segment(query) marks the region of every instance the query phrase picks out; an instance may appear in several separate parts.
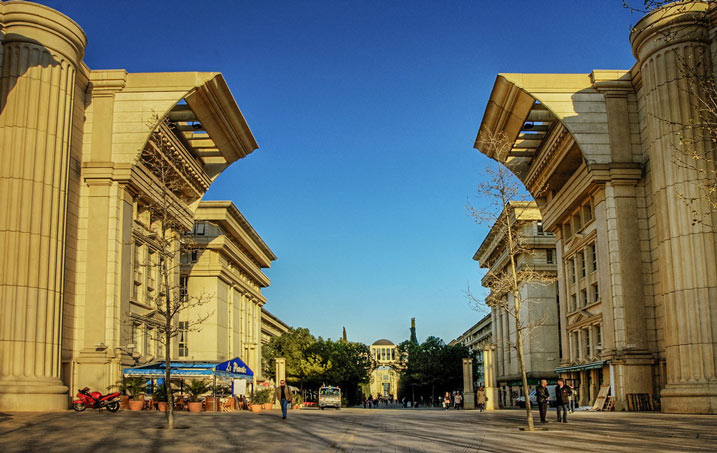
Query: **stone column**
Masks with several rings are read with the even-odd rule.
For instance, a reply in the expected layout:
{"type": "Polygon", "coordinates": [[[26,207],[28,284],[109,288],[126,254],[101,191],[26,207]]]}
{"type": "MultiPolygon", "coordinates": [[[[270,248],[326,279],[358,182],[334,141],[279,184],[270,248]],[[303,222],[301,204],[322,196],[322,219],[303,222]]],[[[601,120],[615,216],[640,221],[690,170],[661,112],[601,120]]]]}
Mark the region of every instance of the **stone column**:
{"type": "Polygon", "coordinates": [[[694,161],[689,157],[693,151],[715,161],[715,153],[711,142],[688,127],[692,122],[699,122],[701,99],[707,98],[700,85],[690,82],[703,76],[706,69],[712,68],[709,47],[707,3],[693,2],[659,9],[640,20],[631,34],[632,47],[640,68],[644,93],[652,184],[656,215],[659,250],[659,275],[664,303],[667,383],[661,394],[662,408],[667,412],[717,413],[717,379],[715,366],[717,349],[717,265],[715,219],[709,216],[710,206],[700,193],[699,184],[706,176],[713,177],[709,163],[694,161]],[[697,200],[692,204],[684,200],[693,197],[697,200]]]}
{"type": "MultiPolygon", "coordinates": [[[[277,387],[280,385],[280,381],[285,379],[285,358],[275,358],[275,383],[277,387]]],[[[280,403],[277,399],[274,404],[278,404],[280,403]]]]}
{"type": "Polygon", "coordinates": [[[496,345],[489,345],[484,347],[483,351],[484,369],[484,388],[488,399],[486,403],[486,410],[494,410],[497,404],[498,392],[496,380],[495,359],[495,355],[496,345]]]}
{"type": "Polygon", "coordinates": [[[0,410],[42,410],[65,409],[68,405],[67,389],[60,380],[60,348],[68,174],[76,71],[83,57],[86,40],[82,29],[67,17],[49,8],[28,2],[7,2],[0,5],[0,22],[4,33],[2,65],[0,69],[0,191],[0,267],[0,314],[0,410]]]}
{"type": "Polygon", "coordinates": [[[463,391],[463,401],[465,409],[475,409],[475,393],[473,387],[473,358],[462,358],[463,372],[463,382],[464,386],[463,391]]]}

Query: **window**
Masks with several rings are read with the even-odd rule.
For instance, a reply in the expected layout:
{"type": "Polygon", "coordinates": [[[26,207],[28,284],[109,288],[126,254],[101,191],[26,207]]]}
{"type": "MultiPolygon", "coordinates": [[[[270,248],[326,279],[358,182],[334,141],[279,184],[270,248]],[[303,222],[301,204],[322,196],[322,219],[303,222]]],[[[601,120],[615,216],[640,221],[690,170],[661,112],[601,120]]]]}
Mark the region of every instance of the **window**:
{"type": "Polygon", "coordinates": [[[178,353],[179,357],[188,357],[188,321],[180,321],[178,324],[178,335],[179,339],[178,344],[178,353]]]}
{"type": "Polygon", "coordinates": [[[600,300],[599,289],[599,287],[597,283],[596,283],[592,285],[592,288],[593,302],[596,302],[600,300]]]}
{"type": "Polygon", "coordinates": [[[152,289],[156,289],[156,270],[155,265],[156,259],[156,255],[155,251],[149,251],[148,255],[147,264],[147,287],[152,289]]]}
{"type": "Polygon", "coordinates": [[[583,216],[583,222],[586,224],[593,219],[592,207],[591,202],[589,202],[582,206],[583,216]]]}
{"type": "Polygon", "coordinates": [[[582,279],[586,276],[586,261],[584,252],[582,252],[577,255],[578,256],[578,260],[580,264],[580,273],[582,279]]]}
{"type": "Polygon", "coordinates": [[[192,250],[191,251],[191,263],[196,263],[198,259],[198,250],[194,249],[192,250]]]}
{"type": "Polygon", "coordinates": [[[580,231],[582,228],[582,224],[580,216],[580,212],[579,211],[575,214],[574,214],[572,219],[573,225],[573,229],[576,233],[580,231]]]}
{"type": "Polygon", "coordinates": [[[146,326],[145,325],[144,332],[144,336],[143,353],[146,355],[150,355],[152,351],[151,346],[151,330],[146,326]]]}
{"type": "Polygon", "coordinates": [[[573,258],[568,260],[567,273],[568,273],[570,278],[570,282],[574,285],[576,281],[574,267],[575,267],[573,258]]]}
{"type": "Polygon", "coordinates": [[[162,344],[161,339],[162,331],[158,329],[154,331],[156,335],[154,343],[155,343],[155,358],[159,358],[164,356],[162,348],[162,344]]]}
{"type": "Polygon", "coordinates": [[[587,290],[583,289],[582,291],[581,289],[581,307],[583,307],[587,305],[588,303],[588,295],[587,290]]]}
{"type": "Polygon", "coordinates": [[[544,235],[545,233],[543,229],[543,225],[540,221],[536,223],[537,229],[537,235],[544,235]]]}
{"type": "Polygon", "coordinates": [[[574,294],[573,293],[570,297],[570,303],[569,312],[572,312],[576,310],[577,309],[576,302],[576,295],[574,294]]]}
{"type": "Polygon", "coordinates": [[[553,249],[547,249],[546,252],[546,263],[549,264],[555,264],[553,255],[554,251],[553,249]]]}
{"type": "Polygon", "coordinates": [[[188,300],[188,291],[187,287],[188,283],[188,277],[184,276],[180,276],[180,282],[179,291],[180,301],[185,302],[188,300]]]}
{"type": "Polygon", "coordinates": [[[600,347],[602,346],[601,329],[601,325],[597,325],[595,326],[596,338],[596,346],[600,347]]]}
{"type": "Polygon", "coordinates": [[[194,234],[197,235],[205,235],[206,229],[206,224],[203,222],[196,222],[194,228],[194,234]]]}
{"type": "Polygon", "coordinates": [[[590,341],[590,330],[589,328],[584,330],[585,346],[585,358],[588,358],[592,356],[591,352],[590,341]]]}
{"type": "Polygon", "coordinates": [[[597,258],[596,245],[597,244],[593,243],[590,246],[591,266],[591,272],[593,272],[597,271],[597,258]]]}
{"type": "Polygon", "coordinates": [[[570,220],[563,225],[563,230],[564,236],[566,241],[570,239],[572,235],[571,225],[570,224],[570,220]]]}

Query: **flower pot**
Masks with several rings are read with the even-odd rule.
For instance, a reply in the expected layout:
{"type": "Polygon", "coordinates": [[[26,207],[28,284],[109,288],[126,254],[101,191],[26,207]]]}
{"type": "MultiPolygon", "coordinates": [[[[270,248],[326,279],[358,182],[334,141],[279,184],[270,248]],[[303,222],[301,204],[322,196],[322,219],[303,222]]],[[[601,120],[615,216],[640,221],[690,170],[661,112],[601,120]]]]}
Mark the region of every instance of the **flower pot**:
{"type": "Polygon", "coordinates": [[[133,411],[140,411],[142,410],[144,405],[144,401],[140,400],[129,400],[128,405],[129,403],[129,409],[133,411]]]}
{"type": "Polygon", "coordinates": [[[253,412],[261,412],[262,410],[262,405],[257,404],[253,404],[250,406],[250,410],[253,412]]]}
{"type": "Polygon", "coordinates": [[[168,404],[169,403],[161,401],[163,402],[158,402],[157,405],[159,411],[166,412],[168,409],[168,404]]]}
{"type": "Polygon", "coordinates": [[[130,397],[127,395],[121,395],[120,398],[120,409],[126,410],[129,409],[129,403],[130,397]]]}
{"type": "Polygon", "coordinates": [[[203,402],[200,401],[196,402],[191,402],[187,403],[189,412],[192,412],[197,413],[202,412],[202,403],[203,402]]]}
{"type": "Polygon", "coordinates": [[[263,405],[263,409],[266,410],[271,410],[273,407],[273,403],[264,403],[263,405]]]}

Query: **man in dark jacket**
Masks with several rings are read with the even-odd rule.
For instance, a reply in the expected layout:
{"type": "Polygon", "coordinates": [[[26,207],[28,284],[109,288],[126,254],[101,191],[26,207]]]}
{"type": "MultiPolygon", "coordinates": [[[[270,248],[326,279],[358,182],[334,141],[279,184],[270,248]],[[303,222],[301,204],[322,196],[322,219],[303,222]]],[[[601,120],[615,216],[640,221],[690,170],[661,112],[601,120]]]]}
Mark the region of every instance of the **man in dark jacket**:
{"type": "Polygon", "coordinates": [[[541,423],[546,423],[547,405],[548,407],[549,394],[547,386],[547,380],[542,379],[536,389],[536,397],[539,409],[541,423]]]}
{"type": "Polygon", "coordinates": [[[557,421],[560,422],[567,423],[567,412],[570,396],[573,394],[569,386],[565,385],[564,380],[560,378],[557,385],[555,390],[557,407],[557,421]]]}
{"type": "Polygon", "coordinates": [[[276,388],[274,396],[275,400],[279,400],[281,405],[282,413],[282,418],[285,419],[287,418],[287,407],[291,399],[291,392],[289,388],[286,384],[285,380],[280,380],[280,387],[276,388]]]}

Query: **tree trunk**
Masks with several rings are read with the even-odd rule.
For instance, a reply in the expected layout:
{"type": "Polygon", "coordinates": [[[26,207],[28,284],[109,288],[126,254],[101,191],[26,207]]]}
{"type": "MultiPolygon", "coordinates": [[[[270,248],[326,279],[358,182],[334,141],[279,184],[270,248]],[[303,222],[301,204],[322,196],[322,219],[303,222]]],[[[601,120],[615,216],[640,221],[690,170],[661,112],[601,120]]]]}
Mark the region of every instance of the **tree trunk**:
{"type": "Polygon", "coordinates": [[[516,325],[516,335],[517,339],[516,344],[519,359],[519,363],[521,374],[523,392],[525,396],[525,405],[529,431],[534,431],[534,425],[531,410],[531,405],[525,365],[524,358],[522,335],[522,330],[520,327],[520,320],[519,303],[516,295],[514,295],[514,304],[516,311],[515,321],[516,325]]]}
{"type": "MultiPolygon", "coordinates": [[[[165,379],[165,387],[167,394],[167,400],[168,404],[167,413],[167,429],[174,429],[174,416],[173,412],[174,404],[174,399],[171,384],[171,347],[172,317],[168,315],[165,318],[165,364],[166,368],[165,379]]],[[[165,290],[165,309],[167,314],[171,314],[171,296],[169,286],[169,282],[166,256],[160,256],[160,268],[165,290]]]]}
{"type": "Polygon", "coordinates": [[[522,302],[520,298],[520,294],[517,271],[515,260],[516,245],[513,236],[512,224],[510,218],[512,213],[506,212],[507,235],[510,258],[510,262],[513,284],[512,290],[515,314],[514,315],[516,331],[516,348],[518,353],[520,370],[521,374],[523,391],[525,398],[525,404],[528,427],[528,431],[534,431],[534,425],[532,417],[529,390],[526,373],[523,348],[522,327],[520,313],[522,302]]]}

